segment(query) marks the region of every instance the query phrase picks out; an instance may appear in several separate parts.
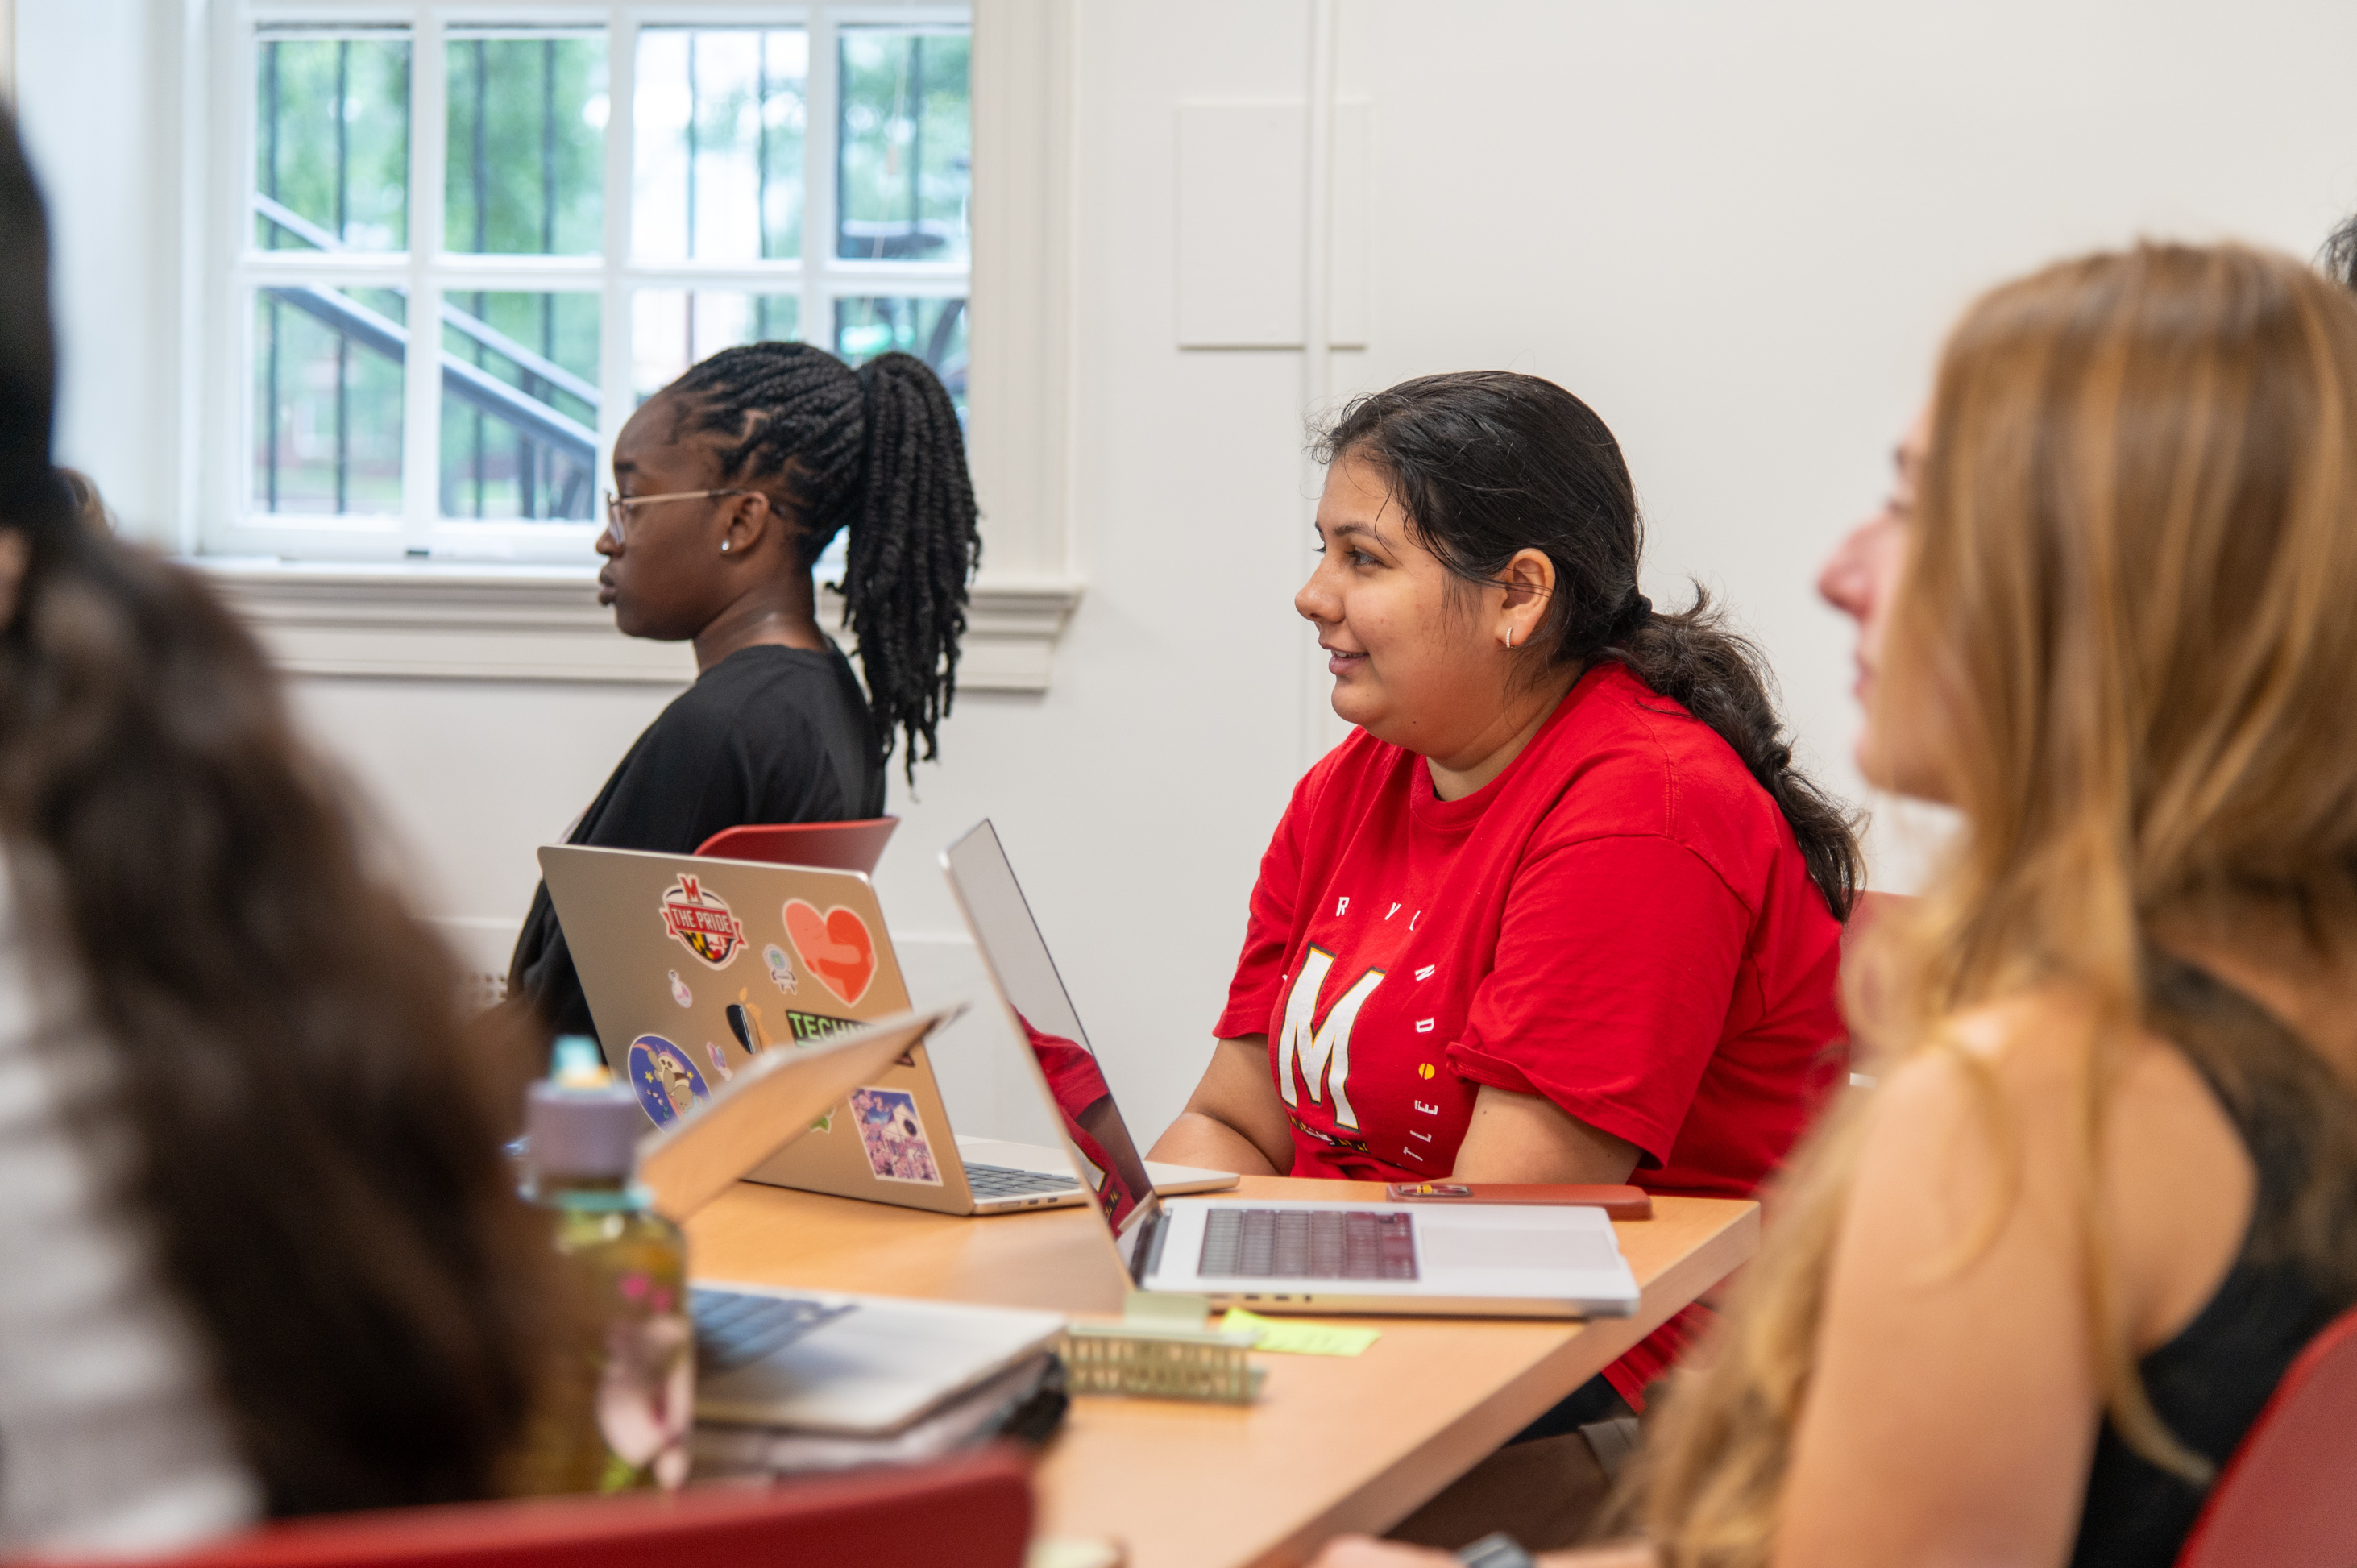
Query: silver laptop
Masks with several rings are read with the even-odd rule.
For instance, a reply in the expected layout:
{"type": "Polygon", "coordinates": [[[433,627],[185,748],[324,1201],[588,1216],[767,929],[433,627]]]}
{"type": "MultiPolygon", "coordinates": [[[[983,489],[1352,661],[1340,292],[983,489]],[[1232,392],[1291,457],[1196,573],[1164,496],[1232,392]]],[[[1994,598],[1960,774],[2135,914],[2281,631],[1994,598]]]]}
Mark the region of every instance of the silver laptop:
{"type": "MultiPolygon", "coordinates": [[[[1065,1324],[1059,1314],[796,1291],[759,1284],[695,1279],[690,1287],[698,1357],[697,1413],[700,1419],[868,1437],[899,1432],[951,1400],[1048,1349],[1065,1324]]],[[[846,1094],[920,1046],[929,1033],[956,1014],[954,1010],[894,1018],[793,1051],[773,1051],[732,1075],[718,1090],[641,1139],[638,1172],[661,1213],[683,1221],[795,1139],[846,1094]]]]}
{"type": "MultiPolygon", "coordinates": [[[[899,964],[868,877],[856,871],[578,846],[543,846],[538,857],[610,1069],[635,1088],[651,1121],[660,1126],[705,1101],[772,1047],[802,1048],[911,1005],[899,964]]],[[[921,1044],[887,1065],[809,1123],[811,1132],[747,1174],[758,1182],[952,1214],[991,1214],[1086,1203],[1084,1189],[1060,1152],[1014,1149],[1017,1164],[967,1157],[921,1044]]]]}
{"type": "Polygon", "coordinates": [[[1197,1197],[1163,1200],[1146,1179],[1132,1140],[1109,1094],[1082,1108],[1088,1080],[1071,1058],[1074,1050],[1094,1057],[991,822],[984,821],[943,853],[942,861],[973,934],[1018,1033],[1034,1045],[1039,1081],[1079,1158],[1110,1160],[1115,1180],[1099,1184],[1095,1195],[1122,1265],[1137,1290],[1198,1294],[1262,1311],[1409,1315],[1568,1316],[1632,1315],[1641,1297],[1609,1221],[1599,1208],[1487,1204],[1444,1208],[1364,1202],[1197,1197]]]}

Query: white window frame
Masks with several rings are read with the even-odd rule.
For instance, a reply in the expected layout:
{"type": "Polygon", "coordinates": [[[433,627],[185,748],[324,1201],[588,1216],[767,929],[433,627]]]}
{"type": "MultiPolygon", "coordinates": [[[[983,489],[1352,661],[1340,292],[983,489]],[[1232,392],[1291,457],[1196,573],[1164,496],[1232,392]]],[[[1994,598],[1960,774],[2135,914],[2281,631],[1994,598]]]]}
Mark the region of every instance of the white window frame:
{"type": "Polygon", "coordinates": [[[219,316],[207,358],[215,371],[205,449],[219,458],[205,480],[208,553],[366,561],[411,559],[589,564],[603,515],[586,521],[451,519],[439,516],[442,387],[435,306],[445,296],[477,290],[595,292],[600,296],[597,470],[592,491],[600,495],[614,441],[631,409],[631,302],[638,288],[735,289],[800,295],[802,335],[827,343],[834,298],[852,294],[938,298],[970,295],[969,266],[953,263],[846,261],[834,256],[834,134],[840,29],[861,24],[968,27],[970,5],[930,4],[788,5],[709,0],[691,4],[584,5],[576,0],[246,0],[222,9],[233,15],[215,80],[235,113],[217,156],[219,316]],[[642,263],[631,257],[636,55],[641,27],[804,28],[809,39],[802,256],[747,263],[642,263]],[[445,39],[455,27],[605,29],[608,49],[602,253],[580,258],[449,253],[443,245],[446,134],[445,39]],[[255,28],[275,23],[406,27],[411,57],[407,253],[350,257],[256,248],[249,192],[257,143],[255,28]],[[254,442],[253,292],[272,283],[325,279],[357,287],[404,287],[411,303],[404,404],[404,510],[399,517],[266,514],[250,497],[254,442]]]}
{"type": "MultiPolygon", "coordinates": [[[[594,567],[578,562],[514,564],[324,558],[311,551],[226,554],[211,461],[251,462],[211,427],[223,398],[218,370],[228,281],[219,263],[252,228],[243,205],[253,164],[239,125],[253,123],[253,92],[223,80],[250,70],[253,9],[236,0],[193,0],[177,53],[182,116],[175,458],[173,544],[214,579],[262,633],[282,668],[299,674],[461,680],[682,682],[694,673],[683,646],[620,639],[593,596],[594,567]]],[[[1081,598],[1071,540],[1073,102],[1080,0],[973,0],[974,221],[969,322],[968,452],[983,511],[985,569],[974,583],[959,675],[961,691],[1036,693],[1049,689],[1054,649],[1081,598]]],[[[636,18],[673,23],[787,11],[785,6],[644,3],[621,8],[636,18]]],[[[327,3],[340,16],[407,8],[327,3]]],[[[866,8],[889,20],[918,8],[877,4],[866,8]]],[[[822,623],[835,626],[841,605],[825,596],[822,623]]],[[[618,7],[579,5],[573,12],[610,17],[618,7]]],[[[522,7],[499,6],[497,16],[512,21],[522,7]]]]}

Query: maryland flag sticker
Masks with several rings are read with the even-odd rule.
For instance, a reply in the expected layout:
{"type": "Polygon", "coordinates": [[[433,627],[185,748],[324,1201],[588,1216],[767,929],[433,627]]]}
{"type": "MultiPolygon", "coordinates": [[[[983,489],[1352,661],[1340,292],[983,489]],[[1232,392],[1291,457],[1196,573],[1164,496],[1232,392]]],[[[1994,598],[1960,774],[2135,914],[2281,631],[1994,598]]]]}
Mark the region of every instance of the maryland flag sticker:
{"type": "Polygon", "coordinates": [[[703,887],[699,876],[683,873],[662,896],[662,913],[668,932],[710,968],[724,969],[744,946],[743,925],[719,896],[703,887]]]}

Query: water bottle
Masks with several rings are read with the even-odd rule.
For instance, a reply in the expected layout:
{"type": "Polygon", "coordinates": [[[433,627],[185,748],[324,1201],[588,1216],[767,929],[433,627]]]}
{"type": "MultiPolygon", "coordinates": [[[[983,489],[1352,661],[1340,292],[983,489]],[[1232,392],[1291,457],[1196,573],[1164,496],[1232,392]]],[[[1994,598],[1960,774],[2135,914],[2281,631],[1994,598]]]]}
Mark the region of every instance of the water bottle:
{"type": "Polygon", "coordinates": [[[635,1145],[646,1122],[633,1092],[610,1079],[594,1040],[569,1036],[558,1041],[553,1074],[531,1087],[527,1109],[526,1196],[549,1212],[556,1249],[570,1268],[574,1306],[551,1399],[526,1460],[525,1489],[548,1494],[680,1487],[686,1478],[694,1405],[694,1345],[687,1297],[685,1238],[678,1226],[652,1210],[649,1191],[633,1181],[635,1145]]]}

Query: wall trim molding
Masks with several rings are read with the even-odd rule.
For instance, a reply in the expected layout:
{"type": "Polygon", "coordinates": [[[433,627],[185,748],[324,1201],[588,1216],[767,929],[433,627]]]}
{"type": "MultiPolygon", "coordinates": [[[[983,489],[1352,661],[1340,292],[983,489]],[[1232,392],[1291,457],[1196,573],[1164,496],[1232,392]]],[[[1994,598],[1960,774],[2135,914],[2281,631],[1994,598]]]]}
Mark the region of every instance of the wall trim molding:
{"type": "Polygon", "coordinates": [[[1074,273],[1074,115],[1079,0],[974,0],[972,49],[973,212],[968,450],[988,558],[1026,579],[1071,575],[1074,273]]]}
{"type": "MultiPolygon", "coordinates": [[[[198,557],[189,559],[255,630],[282,671],[310,676],[685,685],[695,673],[688,645],[635,640],[614,630],[610,611],[597,605],[595,568],[552,565],[361,564],[198,557]]],[[[1048,689],[1054,649],[1083,591],[1074,578],[987,576],[973,587],[959,671],[960,690],[1037,693],[1048,689]]],[[[822,591],[820,618],[832,633],[841,623],[841,598],[822,591]]],[[[848,633],[835,634],[850,651],[848,633]]]]}

